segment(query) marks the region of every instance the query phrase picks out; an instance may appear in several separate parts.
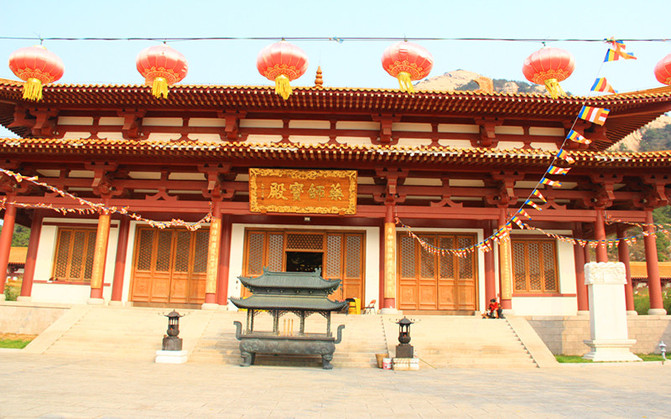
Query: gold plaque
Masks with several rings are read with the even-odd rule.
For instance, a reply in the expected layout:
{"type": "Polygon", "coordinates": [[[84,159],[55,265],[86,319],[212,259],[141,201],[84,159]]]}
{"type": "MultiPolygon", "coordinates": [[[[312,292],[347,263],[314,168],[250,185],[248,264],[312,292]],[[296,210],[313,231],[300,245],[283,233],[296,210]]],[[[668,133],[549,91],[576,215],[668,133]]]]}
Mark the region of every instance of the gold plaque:
{"type": "Polygon", "coordinates": [[[305,170],[249,168],[249,175],[250,211],[264,213],[268,212],[291,213],[324,214],[356,214],[357,184],[357,172],[353,170],[305,170]]]}

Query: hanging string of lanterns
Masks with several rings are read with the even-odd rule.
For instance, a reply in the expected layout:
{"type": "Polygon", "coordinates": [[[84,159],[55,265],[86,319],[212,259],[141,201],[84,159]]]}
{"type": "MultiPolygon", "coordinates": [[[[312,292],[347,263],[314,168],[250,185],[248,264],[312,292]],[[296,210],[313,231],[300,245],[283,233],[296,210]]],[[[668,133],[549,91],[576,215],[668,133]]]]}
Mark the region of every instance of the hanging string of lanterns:
{"type": "Polygon", "coordinates": [[[259,73],[270,80],[275,82],[275,92],[287,101],[292,92],[290,82],[300,77],[307,71],[308,65],[308,58],[306,53],[298,47],[284,40],[267,46],[260,51],[257,58],[257,68],[259,73]]]}
{"type": "Polygon", "coordinates": [[[145,84],[152,87],[152,94],[157,98],[167,98],[168,94],[168,87],[183,80],[186,76],[188,72],[188,64],[185,57],[178,51],[165,44],[162,44],[149,47],[141,51],[136,58],[136,67],[138,71],[145,79],[145,84]]]}
{"type": "Polygon", "coordinates": [[[548,47],[544,47],[533,53],[524,61],[522,69],[524,76],[533,83],[541,85],[545,85],[551,97],[556,99],[560,96],[565,96],[565,93],[558,83],[566,79],[573,73],[575,66],[575,61],[573,56],[568,51],[558,48],[548,47]]]}
{"type": "Polygon", "coordinates": [[[420,80],[426,78],[429,74],[433,66],[433,56],[423,47],[414,43],[403,41],[389,46],[384,52],[382,56],[382,65],[385,71],[393,77],[398,79],[401,91],[412,94],[415,92],[411,81],[420,80]]]}

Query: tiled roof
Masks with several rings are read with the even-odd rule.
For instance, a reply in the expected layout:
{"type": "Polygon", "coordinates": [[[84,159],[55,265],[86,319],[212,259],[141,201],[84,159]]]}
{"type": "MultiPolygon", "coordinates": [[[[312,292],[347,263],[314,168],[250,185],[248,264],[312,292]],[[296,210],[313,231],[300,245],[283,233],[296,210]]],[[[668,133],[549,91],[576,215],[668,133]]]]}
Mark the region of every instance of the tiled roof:
{"type": "MultiPolygon", "coordinates": [[[[225,160],[242,166],[249,161],[271,160],[278,165],[282,162],[311,161],[375,164],[392,162],[396,165],[410,164],[431,165],[473,166],[477,165],[546,166],[552,162],[556,152],[536,149],[523,149],[501,150],[486,148],[422,147],[378,145],[340,145],[263,144],[233,143],[229,142],[213,143],[92,139],[22,139],[8,138],[0,140],[0,154],[9,158],[15,153],[22,160],[30,160],[35,157],[47,156],[51,159],[66,157],[70,159],[106,158],[143,159],[150,156],[166,159],[198,160],[203,162],[225,160]]],[[[571,156],[576,160],[574,167],[644,168],[649,167],[671,167],[671,151],[663,151],[635,153],[592,151],[570,151],[571,156]]]]}
{"type": "MultiPolygon", "coordinates": [[[[294,93],[285,101],[276,94],[273,86],[178,85],[171,87],[168,99],[158,99],[152,96],[149,87],[142,85],[74,85],[55,84],[45,86],[43,104],[62,108],[103,107],[137,107],[145,109],[172,109],[176,108],[259,111],[289,111],[319,113],[343,112],[368,114],[391,113],[398,115],[463,116],[531,117],[541,119],[572,121],[584,104],[609,108],[611,112],[606,124],[608,131],[608,142],[596,145],[600,148],[606,148],[665,112],[671,110],[671,87],[667,86],[655,89],[618,94],[591,97],[571,96],[552,99],[548,96],[536,94],[487,93],[471,91],[455,91],[449,92],[421,91],[412,95],[391,89],[315,87],[294,87],[294,93]]],[[[21,103],[21,83],[0,78],[0,101],[21,103]]],[[[7,125],[11,120],[13,106],[5,102],[5,106],[0,106],[0,124],[7,125]]]]}

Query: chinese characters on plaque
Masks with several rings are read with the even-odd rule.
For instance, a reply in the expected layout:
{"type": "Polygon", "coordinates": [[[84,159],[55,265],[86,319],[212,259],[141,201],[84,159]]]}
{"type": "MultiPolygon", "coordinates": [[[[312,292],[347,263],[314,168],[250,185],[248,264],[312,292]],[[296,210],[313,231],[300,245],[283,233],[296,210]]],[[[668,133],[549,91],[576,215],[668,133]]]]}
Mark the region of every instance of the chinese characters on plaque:
{"type": "Polygon", "coordinates": [[[356,214],[357,178],[357,172],[353,170],[306,170],[249,168],[250,211],[263,213],[267,212],[329,214],[356,214]]]}

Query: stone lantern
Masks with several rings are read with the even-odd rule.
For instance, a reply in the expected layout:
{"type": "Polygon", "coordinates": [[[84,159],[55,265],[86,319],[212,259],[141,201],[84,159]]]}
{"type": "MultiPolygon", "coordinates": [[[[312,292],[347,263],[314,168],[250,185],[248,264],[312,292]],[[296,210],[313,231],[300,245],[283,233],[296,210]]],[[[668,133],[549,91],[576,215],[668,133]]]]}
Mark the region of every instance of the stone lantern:
{"type": "Polygon", "coordinates": [[[396,358],[414,358],[414,350],[413,346],[409,344],[411,339],[410,334],[410,325],[414,323],[406,317],[405,317],[396,323],[399,325],[399,338],[398,336],[399,344],[396,348],[396,358]]]}
{"type": "Polygon", "coordinates": [[[179,318],[184,316],[174,310],[164,316],[168,318],[168,324],[167,335],[163,339],[162,350],[167,351],[182,351],[182,339],[178,337],[179,333],[179,318]]]}

